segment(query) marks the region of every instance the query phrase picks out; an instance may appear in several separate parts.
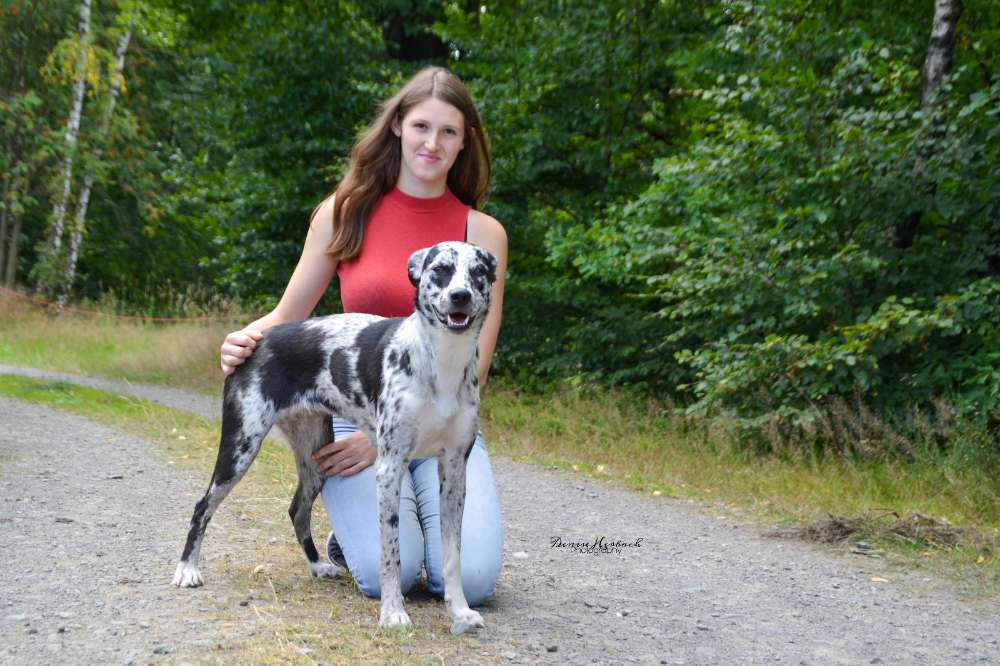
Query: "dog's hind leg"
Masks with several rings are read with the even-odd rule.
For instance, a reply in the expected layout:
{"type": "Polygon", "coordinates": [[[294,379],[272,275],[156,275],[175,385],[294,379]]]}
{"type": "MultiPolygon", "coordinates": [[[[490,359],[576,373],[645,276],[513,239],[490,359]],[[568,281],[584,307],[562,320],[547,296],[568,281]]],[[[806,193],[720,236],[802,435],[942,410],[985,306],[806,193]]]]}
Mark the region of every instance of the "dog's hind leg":
{"type": "Polygon", "coordinates": [[[273,423],[273,415],[268,407],[264,406],[252,415],[256,417],[251,421],[241,413],[249,407],[227,400],[224,405],[222,431],[216,464],[207,491],[195,506],[182,556],[173,578],[173,584],[180,587],[197,587],[204,583],[198,564],[201,546],[206,528],[214,513],[233,487],[241,480],[257,455],[264,437],[273,423]]]}
{"type": "Polygon", "coordinates": [[[332,431],[330,417],[325,415],[300,415],[285,421],[279,421],[278,425],[289,440],[295,456],[299,482],[289,509],[289,514],[312,575],[318,577],[333,578],[341,572],[337,564],[321,562],[311,534],[311,516],[314,502],[323,485],[323,478],[317,473],[315,463],[311,458],[311,454],[330,440],[332,431]]]}
{"type": "Polygon", "coordinates": [[[451,632],[456,635],[485,626],[481,614],[469,608],[462,585],[460,559],[462,518],[463,520],[466,477],[466,456],[459,452],[452,452],[439,457],[439,473],[441,477],[441,486],[440,511],[443,555],[444,596],[447,608],[453,620],[451,632]]]}

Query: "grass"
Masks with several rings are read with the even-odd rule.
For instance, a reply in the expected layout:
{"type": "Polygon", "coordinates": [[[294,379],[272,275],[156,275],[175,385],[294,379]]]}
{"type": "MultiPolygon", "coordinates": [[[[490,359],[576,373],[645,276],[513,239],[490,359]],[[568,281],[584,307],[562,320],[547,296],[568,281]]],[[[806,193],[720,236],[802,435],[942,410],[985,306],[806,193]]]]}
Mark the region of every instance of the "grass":
{"type": "Polygon", "coordinates": [[[25,303],[0,294],[0,363],[161,384],[207,393],[217,393],[220,382],[218,348],[225,334],[238,326],[224,322],[203,322],[161,324],[119,319],[109,315],[95,316],[68,314],[52,317],[25,303]]]}
{"type": "MultiPolygon", "coordinates": [[[[851,540],[871,539],[887,558],[947,575],[972,594],[1000,594],[1000,481],[989,470],[957,465],[946,457],[926,451],[909,463],[899,459],[854,459],[844,456],[760,456],[737,446],[733,430],[723,419],[699,420],[680,417],[664,406],[627,395],[593,388],[559,390],[542,395],[523,392],[513,385],[493,380],[484,392],[483,417],[490,452],[626,484],[637,491],[663,497],[680,497],[724,505],[750,519],[790,526],[820,523],[831,516],[863,519],[851,540]],[[974,530],[978,538],[947,545],[920,539],[908,540],[886,529],[893,514],[901,519],[916,512],[974,530]]],[[[219,388],[218,347],[229,326],[200,324],[150,325],[100,318],[62,317],[52,320],[21,303],[0,299],[0,362],[158,383],[214,394],[219,388]]]]}
{"type": "MultiPolygon", "coordinates": [[[[378,626],[378,602],[362,597],[348,577],[320,581],[307,576],[301,552],[286,515],[297,482],[291,453],[283,446],[268,439],[247,476],[220,510],[207,537],[205,575],[230,597],[245,599],[259,620],[253,637],[235,645],[225,645],[204,659],[229,663],[315,664],[318,658],[331,664],[380,663],[421,664],[457,661],[464,663],[478,660],[474,639],[450,635],[450,620],[441,601],[416,591],[406,605],[414,626],[403,629],[382,630],[378,626]],[[213,551],[219,553],[223,534],[243,521],[261,532],[248,544],[213,559],[213,551]]],[[[0,374],[0,395],[68,411],[138,436],[156,444],[167,465],[204,473],[206,483],[217,451],[218,427],[207,420],[153,403],[75,385],[0,374]]],[[[222,625],[241,623],[234,605],[217,605],[215,620],[222,625]]],[[[321,540],[328,530],[325,516],[318,502],[313,515],[314,533],[321,540]]]]}
{"type": "Polygon", "coordinates": [[[1000,482],[986,470],[953,468],[944,461],[928,457],[909,464],[898,460],[854,460],[838,456],[788,458],[760,456],[737,446],[725,422],[686,419],[649,402],[638,402],[627,395],[604,390],[582,391],[563,390],[546,396],[523,394],[503,384],[490,386],[483,408],[487,439],[493,450],[516,459],[570,470],[591,476],[621,482],[642,493],[707,501],[763,523],[787,526],[823,525],[834,515],[857,518],[857,532],[845,536],[851,541],[872,540],[885,557],[909,566],[918,566],[946,575],[959,584],[962,592],[975,596],[1000,594],[1000,482]],[[954,543],[908,537],[891,531],[892,524],[916,513],[935,517],[940,523],[969,528],[968,536],[954,543]]]}

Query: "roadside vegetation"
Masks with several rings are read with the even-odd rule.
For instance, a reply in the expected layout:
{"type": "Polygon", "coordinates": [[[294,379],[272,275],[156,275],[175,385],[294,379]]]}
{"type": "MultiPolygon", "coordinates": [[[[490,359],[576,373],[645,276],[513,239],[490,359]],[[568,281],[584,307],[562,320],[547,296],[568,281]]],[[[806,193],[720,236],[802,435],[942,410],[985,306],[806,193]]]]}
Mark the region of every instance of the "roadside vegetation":
{"type": "MultiPolygon", "coordinates": [[[[754,520],[781,536],[795,536],[834,544],[847,553],[861,541],[871,546],[856,555],[894,559],[905,565],[925,567],[954,578],[964,592],[974,595],[1000,594],[1000,476],[995,468],[978,466],[976,447],[990,447],[989,433],[972,428],[950,432],[957,444],[941,448],[933,430],[906,442],[907,455],[875,454],[856,447],[839,451],[790,447],[775,441],[767,454],[747,444],[732,417],[689,415],[681,409],[627,391],[606,389],[592,384],[526,390],[502,376],[486,385],[482,412],[491,453],[625,484],[640,492],[665,498],[689,499],[754,520]]],[[[227,323],[150,324],[104,316],[63,315],[55,318],[17,299],[0,298],[0,363],[163,384],[211,395],[219,392],[221,373],[216,368],[218,346],[227,323]]],[[[61,407],[71,403],[88,416],[123,424],[154,440],[158,433],[195,432],[177,460],[210,472],[218,435],[211,424],[137,401],[114,399],[122,404],[103,415],[102,394],[81,389],[69,391],[76,397],[65,403],[66,387],[4,377],[0,392],[61,407]]],[[[256,468],[278,489],[272,515],[283,515],[295,481],[283,447],[267,447],[256,468]]],[[[880,437],[877,422],[856,413],[858,436],[880,437]]],[[[167,435],[168,453],[179,444],[167,435]]]]}
{"type": "MultiPolygon", "coordinates": [[[[475,663],[474,640],[450,635],[450,619],[439,600],[415,590],[406,605],[414,625],[405,629],[380,630],[377,623],[378,605],[362,596],[347,575],[320,583],[309,576],[287,517],[287,508],[297,483],[291,452],[278,443],[268,439],[251,470],[219,510],[218,525],[253,525],[260,533],[259,545],[248,550],[228,552],[205,570],[210,586],[234,599],[231,604],[215,604],[214,620],[222,624],[241,621],[231,609],[237,604],[252,607],[259,623],[252,639],[219,646],[197,657],[196,663],[315,664],[318,657],[331,664],[383,663],[414,664],[439,664],[442,658],[455,663],[475,663]]],[[[207,482],[217,454],[218,426],[196,416],[137,399],[70,384],[0,374],[0,395],[72,412],[155,443],[165,465],[195,472],[207,482]]],[[[319,502],[313,515],[314,537],[320,543],[330,529],[319,502]]],[[[212,528],[205,547],[212,549],[212,528]]],[[[173,571],[162,571],[165,582],[173,571]]],[[[175,544],[178,556],[184,543],[175,544]]],[[[164,343],[153,335],[148,341],[164,343]]],[[[78,365],[61,369],[79,371],[78,365]]],[[[177,655],[183,662],[191,655],[177,655]]],[[[5,461],[0,453],[0,470],[5,461]]]]}

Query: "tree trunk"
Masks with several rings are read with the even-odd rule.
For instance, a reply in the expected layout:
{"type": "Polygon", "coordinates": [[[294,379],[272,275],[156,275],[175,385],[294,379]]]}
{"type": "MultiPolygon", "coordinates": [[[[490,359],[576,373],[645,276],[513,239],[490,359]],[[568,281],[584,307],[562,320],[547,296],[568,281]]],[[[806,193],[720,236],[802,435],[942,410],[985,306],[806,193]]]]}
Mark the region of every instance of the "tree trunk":
{"type": "Polygon", "coordinates": [[[3,207],[0,211],[0,275],[5,275],[4,271],[7,245],[6,239],[8,234],[7,229],[9,214],[10,202],[12,198],[10,194],[13,189],[13,183],[10,183],[1,200],[3,207]]]}
{"type": "Polygon", "coordinates": [[[70,243],[63,278],[60,285],[57,307],[60,311],[66,304],[73,285],[80,246],[85,228],[87,210],[94,180],[93,164],[100,161],[103,151],[103,142],[108,135],[118,95],[121,87],[125,56],[132,31],[126,30],[119,42],[116,52],[115,72],[110,85],[108,104],[102,117],[93,154],[92,165],[87,168],[82,189],[79,195],[76,212],[72,226],[70,243]]]}
{"type": "MultiPolygon", "coordinates": [[[[934,117],[938,93],[944,78],[952,67],[957,26],[964,7],[961,0],[935,0],[931,36],[922,71],[923,82],[921,106],[925,116],[932,119],[929,145],[942,134],[943,128],[943,119],[934,117]]],[[[904,220],[891,226],[888,232],[889,245],[898,249],[905,249],[912,246],[924,211],[915,211],[904,220]]],[[[923,188],[923,193],[929,197],[936,191],[936,183],[921,184],[925,179],[925,168],[930,148],[925,148],[920,153],[911,175],[914,183],[923,188]]]]}
{"type": "Polygon", "coordinates": [[[85,79],[88,50],[87,41],[90,31],[91,0],[81,0],[78,29],[79,49],[76,65],[76,78],[73,89],[71,109],[66,132],[66,152],[63,162],[62,171],[57,189],[49,237],[48,258],[51,263],[49,280],[55,279],[58,269],[66,212],[70,197],[74,154],[78,136],[86,83],[85,79]]]}
{"type": "MultiPolygon", "coordinates": [[[[16,280],[19,255],[19,245],[24,213],[23,206],[13,211],[13,227],[11,231],[6,260],[4,283],[8,288],[14,288],[16,280]]],[[[20,182],[21,191],[17,192],[17,187],[13,187],[13,193],[16,200],[23,202],[28,193],[30,180],[26,175],[22,175],[20,182]]]]}

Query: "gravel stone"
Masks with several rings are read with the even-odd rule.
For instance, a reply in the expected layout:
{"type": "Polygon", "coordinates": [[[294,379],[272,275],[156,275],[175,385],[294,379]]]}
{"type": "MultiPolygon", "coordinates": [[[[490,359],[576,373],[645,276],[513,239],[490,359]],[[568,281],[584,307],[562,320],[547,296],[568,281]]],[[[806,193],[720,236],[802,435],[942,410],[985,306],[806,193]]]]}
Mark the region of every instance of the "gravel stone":
{"type": "MultiPolygon", "coordinates": [[[[730,664],[969,664],[1000,663],[1000,599],[969,601],[956,597],[949,583],[875,559],[857,557],[808,544],[766,538],[758,528],[718,517],[719,509],[691,501],[641,495],[607,483],[494,457],[492,461],[504,514],[504,565],[493,598],[480,608],[487,628],[461,640],[469,645],[468,662],[494,663],[482,653],[498,655],[509,662],[589,664],[730,664]]],[[[217,644],[229,645],[255,633],[255,613],[235,598],[211,560],[255,543],[235,501],[216,515],[206,567],[215,571],[207,589],[178,591],[169,584],[195,499],[204,491],[205,475],[170,468],[152,445],[70,414],[0,398],[0,455],[0,498],[0,604],[4,605],[0,642],[16,664],[58,661],[68,663],[141,663],[190,659],[217,644]],[[240,614],[241,623],[214,624],[212,609],[240,614]],[[22,616],[45,637],[26,633],[22,616]],[[170,655],[155,654],[154,649],[170,645],[170,655]],[[58,613],[76,613],[69,624],[58,613]],[[60,626],[73,627],[68,634],[55,633],[60,626]]],[[[218,419],[218,402],[171,389],[0,366],[0,372],[70,381],[141,398],[218,419]]]]}

